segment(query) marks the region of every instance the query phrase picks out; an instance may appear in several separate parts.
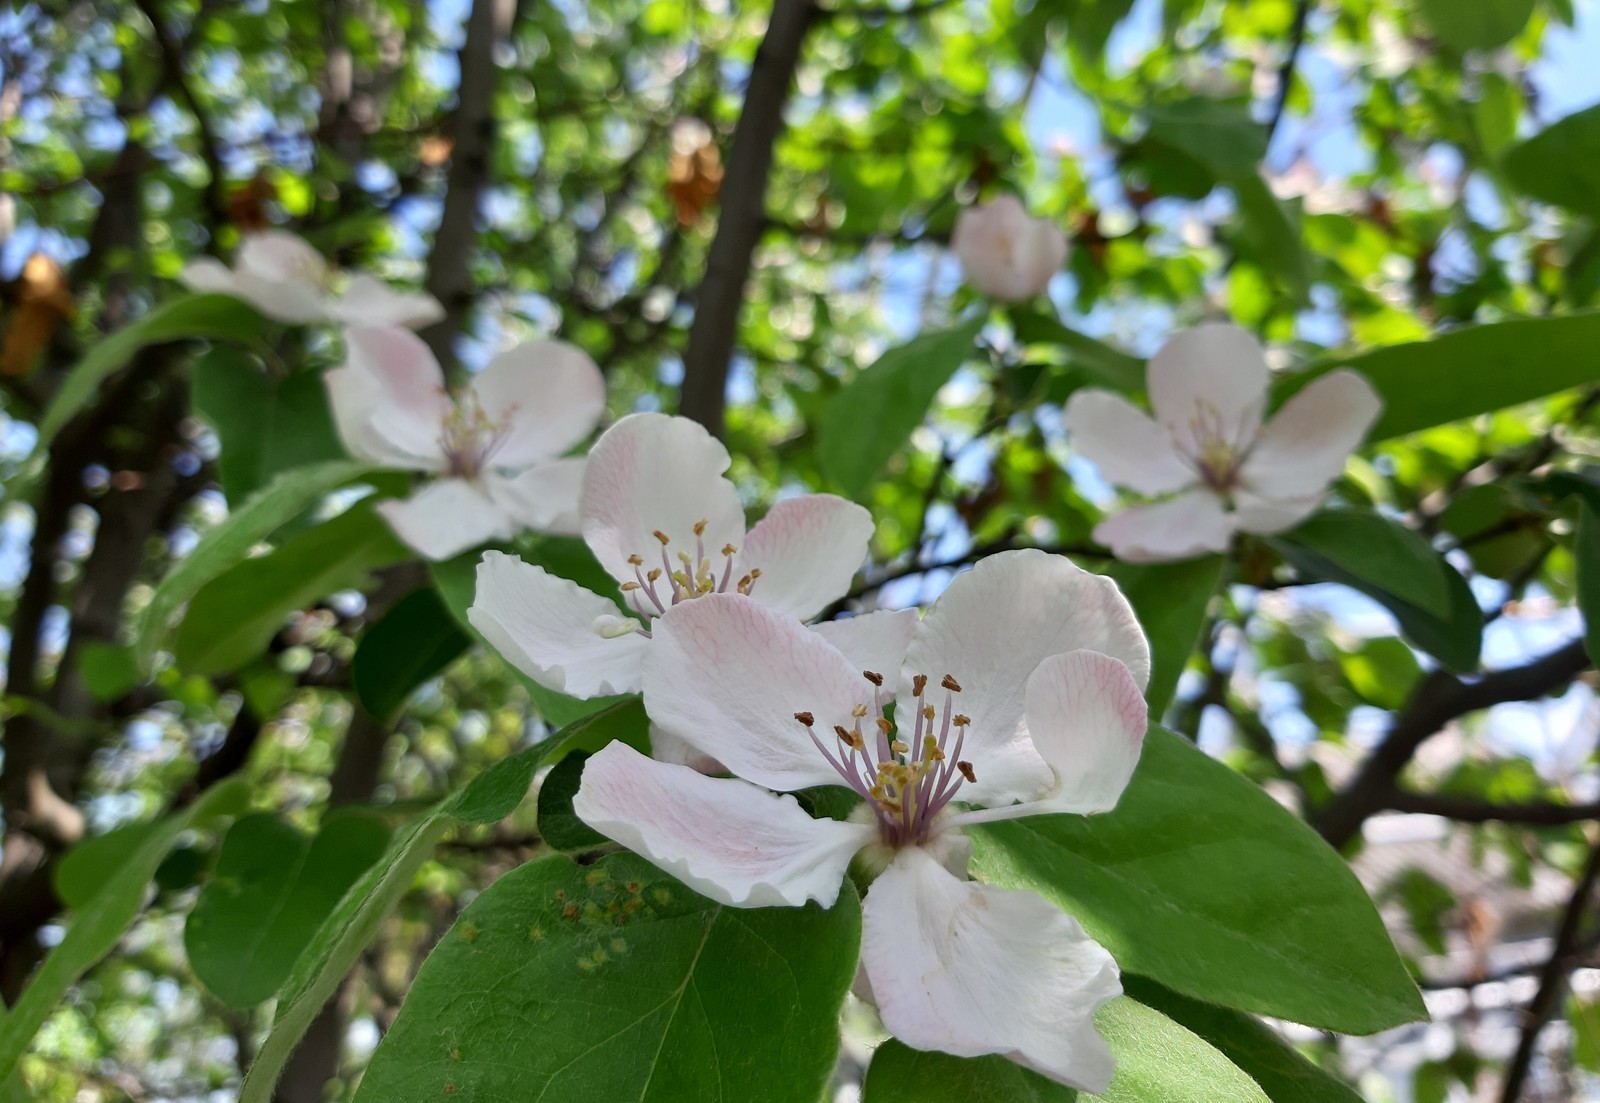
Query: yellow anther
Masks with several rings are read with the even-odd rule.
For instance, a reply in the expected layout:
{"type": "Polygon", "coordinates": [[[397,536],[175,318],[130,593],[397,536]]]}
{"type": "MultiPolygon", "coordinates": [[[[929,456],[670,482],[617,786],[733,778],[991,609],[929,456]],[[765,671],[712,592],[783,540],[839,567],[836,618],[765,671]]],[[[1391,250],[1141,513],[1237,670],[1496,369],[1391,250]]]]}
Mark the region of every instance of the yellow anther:
{"type": "Polygon", "coordinates": [[[708,524],[708,520],[702,519],[694,523],[693,530],[694,534],[698,537],[703,535],[708,524]]]}
{"type": "Polygon", "coordinates": [[[923,710],[923,716],[925,721],[931,722],[935,719],[936,711],[934,707],[930,705],[926,705],[923,710]]]}
{"type": "Polygon", "coordinates": [[[637,582],[631,581],[629,582],[621,583],[620,589],[624,592],[629,592],[637,590],[641,588],[637,582]]]}
{"type": "Polygon", "coordinates": [[[672,580],[679,586],[685,589],[690,589],[690,581],[686,573],[678,570],[671,575],[672,580]]]}
{"type": "Polygon", "coordinates": [[[956,727],[960,728],[968,726],[971,722],[969,718],[961,714],[957,714],[952,721],[956,727]]]}
{"type": "Polygon", "coordinates": [[[890,721],[882,717],[878,717],[875,721],[877,727],[887,736],[893,730],[893,726],[890,721]]]}
{"type": "Polygon", "coordinates": [[[627,562],[631,565],[638,566],[642,566],[644,560],[639,554],[633,554],[628,557],[627,562]]]}
{"type": "Polygon", "coordinates": [[[941,681],[941,686],[946,689],[952,692],[961,692],[961,687],[951,675],[946,674],[941,681]]]}
{"type": "Polygon", "coordinates": [[[904,754],[909,752],[910,748],[906,743],[898,740],[894,740],[890,744],[891,751],[896,754],[904,754]]]}
{"type": "Polygon", "coordinates": [[[749,572],[749,577],[753,580],[757,579],[762,576],[762,571],[758,568],[754,568],[749,572]]]}
{"type": "Polygon", "coordinates": [[[852,716],[858,719],[867,716],[867,707],[863,704],[857,704],[852,710],[852,716]]]}
{"type": "Polygon", "coordinates": [[[645,574],[648,582],[653,583],[660,579],[663,573],[662,568],[654,568],[645,574]]]}
{"type": "Polygon", "coordinates": [[[684,566],[689,567],[693,565],[692,560],[688,553],[684,551],[681,551],[676,554],[678,559],[684,566]]]}
{"type": "Polygon", "coordinates": [[[731,556],[736,554],[737,549],[733,544],[729,543],[724,545],[720,552],[725,556],[731,556]]]}
{"type": "Polygon", "coordinates": [[[659,530],[655,530],[653,533],[654,537],[660,542],[662,546],[666,546],[670,543],[670,539],[666,534],[659,530]]]}
{"type": "Polygon", "coordinates": [[[940,750],[934,737],[930,735],[924,737],[923,752],[923,761],[943,761],[946,757],[944,752],[940,750]]]}

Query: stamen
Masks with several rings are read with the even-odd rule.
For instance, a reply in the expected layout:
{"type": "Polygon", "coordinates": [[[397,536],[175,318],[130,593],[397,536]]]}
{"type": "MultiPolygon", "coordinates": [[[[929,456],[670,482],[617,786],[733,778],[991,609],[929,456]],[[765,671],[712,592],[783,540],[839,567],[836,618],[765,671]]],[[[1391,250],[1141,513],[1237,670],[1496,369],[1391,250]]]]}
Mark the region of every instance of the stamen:
{"type": "Polygon", "coordinates": [[[940,683],[942,687],[952,692],[961,692],[961,687],[951,675],[946,674],[940,683]]]}
{"type": "Polygon", "coordinates": [[[964,760],[956,762],[957,767],[966,780],[970,783],[976,784],[976,778],[974,768],[970,762],[964,760]]]}
{"type": "Polygon", "coordinates": [[[865,679],[877,687],[881,687],[884,683],[884,679],[882,674],[871,671],[863,671],[863,675],[865,679]]]}
{"type": "Polygon", "coordinates": [[[629,564],[637,567],[642,566],[644,561],[642,557],[636,553],[629,556],[627,560],[629,564]]]}
{"type": "Polygon", "coordinates": [[[913,697],[921,697],[926,686],[927,680],[927,676],[922,674],[918,674],[913,677],[913,697]]]}
{"type": "Polygon", "coordinates": [[[794,718],[804,725],[809,728],[814,725],[815,719],[812,713],[803,711],[794,714],[794,718]]]}
{"type": "Polygon", "coordinates": [[[851,715],[855,718],[859,719],[867,716],[867,707],[863,704],[857,704],[852,710],[851,715]]]}
{"type": "Polygon", "coordinates": [[[702,519],[694,523],[693,530],[694,534],[698,537],[703,535],[708,524],[708,520],[702,519]]]}
{"type": "Polygon", "coordinates": [[[670,544],[670,538],[660,530],[654,530],[652,534],[660,543],[664,547],[670,544]]]}

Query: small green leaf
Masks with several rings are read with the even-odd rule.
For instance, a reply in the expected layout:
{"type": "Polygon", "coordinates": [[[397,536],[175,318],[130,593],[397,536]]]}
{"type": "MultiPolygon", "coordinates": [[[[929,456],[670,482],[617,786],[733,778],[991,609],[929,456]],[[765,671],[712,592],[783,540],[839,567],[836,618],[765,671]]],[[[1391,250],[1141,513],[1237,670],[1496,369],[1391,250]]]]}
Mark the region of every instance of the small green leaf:
{"type": "Polygon", "coordinates": [[[134,652],[141,670],[147,670],[176,612],[208,582],[245,558],[256,544],[332,490],[369,474],[373,468],[363,462],[342,461],[301,467],[281,475],[210,532],[161,582],[139,619],[134,652]]]}
{"type": "Polygon", "coordinates": [[[1206,167],[1219,180],[1240,176],[1256,177],[1256,168],[1266,154],[1266,136],[1264,128],[1252,118],[1246,101],[1199,97],[1171,103],[1148,105],[1143,112],[1148,122],[1148,137],[1170,148],[1182,151],[1206,167]]]}
{"type": "Polygon", "coordinates": [[[351,664],[352,682],[362,703],[373,716],[384,722],[390,721],[416,688],[437,674],[471,646],[472,639],[457,622],[435,589],[425,588],[406,595],[361,637],[351,664]]]}
{"type": "Polygon", "coordinates": [[[1002,1056],[963,1058],[939,1052],[918,1051],[892,1038],[877,1046],[867,1070],[861,1103],[1072,1103],[1084,1096],[1002,1056]]]}
{"type": "Polygon", "coordinates": [[[576,816],[572,804],[580,785],[584,764],[589,757],[588,753],[576,752],[565,756],[544,778],[538,793],[538,830],[542,841],[555,849],[570,852],[591,849],[603,845],[608,840],[576,816]]]}
{"type": "Polygon", "coordinates": [[[1253,784],[1175,735],[1152,727],[1132,781],[1114,812],[1093,817],[1043,816],[984,826],[973,831],[977,868],[986,882],[1040,892],[1075,917],[1111,952],[1125,972],[1148,976],[1186,995],[1345,1033],[1368,1033],[1424,1017],[1423,1003],[1372,904],[1344,860],[1303,822],[1253,784]]]}
{"type": "Polygon", "coordinates": [[[112,701],[124,696],[143,680],[131,648],[98,642],[85,644],[79,655],[79,670],[87,689],[99,701],[112,701]]]}
{"type": "Polygon", "coordinates": [[[1372,511],[1352,509],[1324,509],[1277,538],[1309,549],[1375,590],[1383,590],[1440,618],[1449,615],[1451,598],[1447,572],[1451,569],[1425,539],[1408,527],[1372,511]]]}
{"type": "Polygon", "coordinates": [[[1111,1086],[1097,1098],[1112,1103],[1268,1103],[1268,1098],[1253,1080],[1204,1039],[1155,1010],[1124,996],[1104,1005],[1096,1016],[1096,1025],[1118,1059],[1111,1086]]]}
{"type": "Polygon", "coordinates": [[[1109,573],[1132,605],[1151,645],[1152,671],[1146,695],[1152,720],[1159,720],[1171,701],[1180,677],[1200,638],[1210,600],[1217,588],[1227,561],[1221,556],[1210,556],[1172,564],[1114,564],[1109,573]]]}
{"type": "Polygon", "coordinates": [[[240,562],[206,584],[192,599],[175,638],[174,653],[180,668],[192,674],[216,674],[238,670],[265,650],[290,613],[342,589],[361,588],[374,568],[408,559],[411,555],[369,503],[361,503],[327,522],[295,534],[268,554],[240,562]]]}
{"type": "Polygon", "coordinates": [[[1032,307],[1014,307],[1010,316],[1017,339],[1021,343],[1055,346],[1062,350],[1069,363],[1094,374],[1100,382],[1117,390],[1128,393],[1142,391],[1145,385],[1145,363],[1140,359],[1070,328],[1052,315],[1032,307]]]}
{"type": "Polygon", "coordinates": [[[62,902],[70,909],[77,910],[87,905],[113,876],[154,832],[163,829],[161,821],[128,824],[83,840],[66,853],[56,865],[53,875],[53,885],[62,902]]]}
{"type": "Polygon", "coordinates": [[[818,460],[823,471],[848,496],[858,499],[925,418],[938,391],[969,356],[987,318],[978,317],[953,329],[923,334],[887,352],[833,396],[822,414],[817,436],[818,460]]]}
{"type": "Polygon", "coordinates": [[[255,356],[234,347],[220,346],[196,359],[191,378],[192,402],[196,412],[212,425],[219,440],[218,474],[229,502],[241,503],[280,472],[298,466],[344,458],[345,452],[334,427],[322,378],[315,372],[298,372],[279,382],[269,377],[255,356]]]}
{"type": "Polygon", "coordinates": [[[1457,51],[1488,50],[1503,46],[1518,34],[1527,23],[1535,8],[1535,0],[1418,0],[1421,13],[1440,39],[1457,51]]]}
{"type": "Polygon", "coordinates": [[[632,854],[615,854],[585,868],[560,855],[526,864],[506,875],[473,900],[423,964],[397,1019],[374,1054],[357,1095],[359,1101],[435,1103],[442,1098],[675,1101],[692,1099],[813,1101],[820,1097],[838,1058],[838,1012],[855,973],[861,909],[849,882],[834,907],[727,909],[693,893],[632,854]]]}
{"type": "Polygon", "coordinates": [[[390,833],[381,820],[367,813],[348,813],[332,817],[314,839],[269,813],[237,819],[223,840],[212,879],[201,892],[185,925],[184,943],[190,965],[205,986],[232,1008],[249,1008],[270,998],[290,973],[295,961],[347,890],[383,853],[390,833]]]}

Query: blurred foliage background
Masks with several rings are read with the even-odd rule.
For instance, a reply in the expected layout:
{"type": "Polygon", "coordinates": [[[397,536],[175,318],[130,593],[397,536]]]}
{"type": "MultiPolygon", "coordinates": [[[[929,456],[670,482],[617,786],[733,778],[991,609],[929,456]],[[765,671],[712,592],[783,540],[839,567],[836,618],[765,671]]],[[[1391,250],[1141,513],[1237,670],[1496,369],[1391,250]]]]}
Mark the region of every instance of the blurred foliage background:
{"type": "MultiPolygon", "coordinates": [[[[575,713],[571,701],[541,700],[438,611],[464,605],[471,565],[411,563],[376,533],[313,578],[234,579],[185,622],[153,677],[141,681],[125,649],[156,584],[242,499],[287,466],[340,455],[312,369],[339,357],[326,334],[268,330],[263,355],[151,340],[125,352],[97,398],[41,439],[41,422],[88,348],[169,301],[186,259],[231,253],[242,231],[286,225],[347,266],[432,290],[449,314],[423,336],[459,372],[517,338],[551,334],[583,346],[607,372],[611,412],[680,408],[723,432],[752,508],[804,487],[852,492],[880,519],[876,547],[850,607],[928,601],[959,566],[995,549],[1037,544],[1104,566],[1088,535],[1114,494],[1069,448],[1059,410],[1074,387],[1125,380],[1174,328],[1226,317],[1257,332],[1284,370],[1477,326],[1385,393],[1393,419],[1338,487],[1341,499],[1401,519],[1447,557],[1470,596],[1423,624],[1377,566],[1355,571],[1274,541],[1244,540],[1230,559],[1186,568],[1223,574],[1167,720],[1304,815],[1353,859],[1423,980],[1436,1021],[1355,1043],[1294,1036],[1373,1100],[1499,1099],[1510,1068],[1524,1099],[1600,1098],[1600,940],[1587,921],[1600,725],[1578,607],[1586,592],[1579,502],[1600,497],[1584,466],[1600,447],[1600,105],[1600,9],[1590,0],[976,0],[747,4],[727,0],[73,0],[15,4],[0,14],[0,479],[0,610],[9,629],[0,893],[0,995],[13,1002],[72,901],[61,858],[81,841],[186,805],[206,783],[241,775],[256,806],[309,833],[354,815],[387,827],[575,713]],[[946,248],[959,209],[1005,189],[1068,230],[1073,252],[1046,299],[987,314],[946,248]],[[957,355],[917,399],[857,411],[846,387],[891,346],[985,316],[978,356],[957,355]],[[444,657],[403,705],[360,693],[359,640],[407,602],[444,657]],[[884,455],[860,460],[860,439],[882,433],[884,455]]],[[[23,1066],[34,1099],[232,1099],[266,1024],[197,980],[183,929],[219,840],[201,828],[166,859],[152,906],[49,1021],[23,1066]]],[[[461,831],[438,851],[316,1024],[278,1091],[285,1103],[347,1097],[423,955],[475,893],[541,846],[531,806],[497,827],[461,831]]]]}

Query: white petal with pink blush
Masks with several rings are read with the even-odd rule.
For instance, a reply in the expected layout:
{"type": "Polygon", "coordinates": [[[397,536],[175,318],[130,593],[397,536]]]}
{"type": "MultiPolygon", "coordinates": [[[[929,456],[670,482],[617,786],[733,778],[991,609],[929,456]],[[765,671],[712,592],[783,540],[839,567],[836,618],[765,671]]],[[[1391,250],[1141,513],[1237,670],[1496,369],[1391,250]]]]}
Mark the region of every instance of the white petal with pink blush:
{"type": "Polygon", "coordinates": [[[1061,230],[1049,220],[1030,217],[1017,197],[1006,193],[986,203],[964,209],[957,218],[950,244],[960,261],[965,279],[985,295],[1002,302],[1025,301],[1043,292],[1053,276],[1060,270],[1067,256],[1067,241],[1061,230]]]}
{"type": "Polygon", "coordinates": [[[1093,390],[1077,391],[1068,402],[1064,421],[1078,453],[1096,463],[1105,479],[1140,494],[1176,496],[1126,508],[1101,523],[1094,535],[1119,558],[1131,562],[1174,561],[1229,549],[1234,531],[1273,533],[1289,527],[1313,512],[1378,417],[1382,403],[1365,378],[1345,369],[1315,378],[1264,422],[1271,374],[1259,344],[1248,332],[1232,325],[1207,325],[1175,335],[1148,364],[1147,386],[1155,417],[1149,419],[1120,396],[1093,390]]]}

